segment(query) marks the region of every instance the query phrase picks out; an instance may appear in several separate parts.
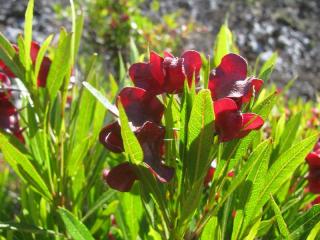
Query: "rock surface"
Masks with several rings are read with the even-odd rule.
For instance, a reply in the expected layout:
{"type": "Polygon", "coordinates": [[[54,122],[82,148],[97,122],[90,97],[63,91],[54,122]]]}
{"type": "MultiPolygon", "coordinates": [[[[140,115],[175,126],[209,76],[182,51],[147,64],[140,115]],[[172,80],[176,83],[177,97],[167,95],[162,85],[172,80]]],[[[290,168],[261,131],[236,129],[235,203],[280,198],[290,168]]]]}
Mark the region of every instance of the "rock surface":
{"type": "MultiPolygon", "coordinates": [[[[180,9],[182,13],[181,23],[191,20],[196,22],[195,33],[185,40],[184,48],[203,51],[207,54],[211,54],[214,40],[220,26],[228,14],[228,22],[235,35],[241,54],[253,64],[258,54],[264,61],[274,51],[279,52],[279,60],[272,78],[277,85],[282,86],[296,76],[297,80],[290,94],[313,98],[320,89],[320,33],[319,29],[320,19],[320,0],[280,0],[276,1],[258,0],[243,0],[239,1],[225,0],[161,0],[158,16],[160,20],[162,14],[180,9]]],[[[11,41],[15,41],[16,37],[22,31],[25,11],[27,0],[0,0],[1,5],[0,12],[0,29],[11,41]]],[[[62,0],[54,0],[52,1],[36,1],[34,29],[35,33],[34,38],[38,41],[42,42],[49,33],[56,33],[63,24],[55,19],[51,4],[62,0]]],[[[145,10],[147,15],[150,1],[145,1],[145,10]]]]}

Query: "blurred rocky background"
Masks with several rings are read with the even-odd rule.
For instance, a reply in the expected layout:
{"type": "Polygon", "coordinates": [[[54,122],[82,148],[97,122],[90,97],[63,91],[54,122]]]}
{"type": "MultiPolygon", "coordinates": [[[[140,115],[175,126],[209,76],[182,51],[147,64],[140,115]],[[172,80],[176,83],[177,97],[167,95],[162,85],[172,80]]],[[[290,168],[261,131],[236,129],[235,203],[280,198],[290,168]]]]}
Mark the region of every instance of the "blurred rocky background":
{"type": "MultiPolygon", "coordinates": [[[[207,54],[212,54],[213,43],[220,26],[228,15],[229,26],[236,35],[236,41],[241,53],[252,65],[259,54],[263,61],[268,58],[273,51],[277,51],[279,55],[278,63],[271,79],[280,87],[296,76],[297,80],[292,89],[291,94],[314,98],[320,88],[320,33],[319,29],[320,21],[320,0],[279,0],[275,1],[261,0],[238,0],[186,0],[182,1],[162,0],[156,2],[157,7],[155,8],[155,1],[147,0],[143,1],[139,0],[139,8],[143,15],[165,24],[163,16],[169,13],[180,12],[175,19],[175,24],[180,28],[188,28],[188,22],[193,22],[192,32],[181,39],[178,49],[194,49],[205,52],[207,54]]],[[[35,20],[34,29],[36,30],[35,39],[41,41],[50,33],[58,32],[59,28],[65,25],[70,26],[69,21],[64,21],[62,17],[57,15],[57,5],[68,6],[68,0],[54,0],[48,1],[36,0],[35,20]]],[[[0,29],[11,41],[15,41],[17,35],[21,32],[27,0],[0,0],[0,29]]],[[[85,34],[90,35],[90,25],[87,25],[85,34]]],[[[104,28],[103,23],[100,28],[104,28]]]]}

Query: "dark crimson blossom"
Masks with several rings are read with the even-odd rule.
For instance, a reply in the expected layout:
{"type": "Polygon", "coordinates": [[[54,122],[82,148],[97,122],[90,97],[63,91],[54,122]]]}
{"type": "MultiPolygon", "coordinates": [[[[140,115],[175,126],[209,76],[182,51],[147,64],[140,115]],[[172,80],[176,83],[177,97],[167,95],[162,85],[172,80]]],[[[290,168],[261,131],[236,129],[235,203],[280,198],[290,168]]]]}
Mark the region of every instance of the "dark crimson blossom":
{"type": "MultiPolygon", "coordinates": [[[[19,125],[17,108],[16,110],[15,106],[10,102],[10,92],[1,92],[1,89],[0,92],[0,129],[13,134],[14,135],[23,143],[24,139],[22,135],[22,130],[19,125]]],[[[2,86],[9,87],[10,85],[10,80],[8,83],[7,80],[9,78],[6,79],[4,74],[0,74],[0,81],[2,84],[2,86]]]]}
{"type": "Polygon", "coordinates": [[[320,193],[320,139],[315,146],[312,152],[307,155],[306,160],[309,166],[308,183],[309,191],[313,193],[320,193]]]}
{"type": "MultiPolygon", "coordinates": [[[[167,182],[173,177],[173,169],[162,164],[161,159],[162,151],[164,144],[165,129],[159,125],[164,111],[164,107],[157,97],[151,94],[143,89],[134,87],[128,87],[119,92],[118,101],[121,101],[127,115],[128,119],[131,123],[134,132],[142,148],[144,156],[143,160],[145,165],[160,182],[167,182]]],[[[137,169],[135,165],[126,162],[120,164],[109,171],[105,171],[103,175],[105,180],[109,186],[120,191],[129,191],[135,180],[138,180],[137,169]]],[[[100,142],[109,150],[116,153],[119,153],[124,151],[123,143],[121,135],[121,129],[118,120],[102,128],[99,138],[100,142]]]]}
{"type": "MultiPolygon", "coordinates": [[[[161,160],[162,149],[164,145],[164,140],[165,132],[164,128],[159,126],[152,122],[147,121],[143,126],[138,129],[135,133],[140,144],[142,148],[144,156],[143,163],[157,179],[161,182],[165,183],[171,180],[174,173],[174,169],[163,164],[161,160]]],[[[110,187],[115,189],[119,191],[126,192],[130,190],[135,180],[139,180],[138,172],[137,166],[128,162],[126,162],[118,165],[110,170],[105,170],[103,174],[104,179],[110,187]]]]}
{"type": "Polygon", "coordinates": [[[200,55],[197,51],[189,50],[183,53],[180,58],[175,57],[171,54],[167,52],[164,53],[164,57],[159,56],[157,53],[153,52],[150,53],[150,59],[149,63],[136,63],[132,65],[129,69],[129,74],[136,87],[142,88],[153,94],[172,93],[176,93],[180,92],[183,88],[185,79],[188,81],[189,86],[191,86],[192,80],[195,75],[196,84],[199,80],[199,73],[202,63],[200,55]]]}
{"type": "Polygon", "coordinates": [[[1,86],[0,93],[0,102],[2,99],[9,98],[11,95],[11,91],[9,89],[11,85],[10,79],[8,78],[6,74],[0,72],[0,88],[1,86]]]}
{"type": "MultiPolygon", "coordinates": [[[[38,87],[45,87],[47,78],[51,64],[51,59],[46,56],[45,55],[41,64],[38,76],[37,83],[38,87]]],[[[31,46],[30,55],[32,62],[32,63],[35,67],[37,57],[40,49],[40,45],[37,42],[33,41],[32,40],[31,46]]],[[[4,62],[0,60],[0,69],[8,76],[12,78],[13,77],[15,77],[14,73],[6,66],[4,62]]],[[[17,53],[19,52],[19,48],[15,45],[12,45],[15,49],[17,53]]]]}
{"type": "Polygon", "coordinates": [[[215,122],[215,127],[218,134],[221,142],[224,142],[239,138],[245,137],[248,134],[253,130],[257,130],[261,128],[265,121],[258,115],[253,113],[241,113],[235,101],[229,98],[222,98],[214,102],[215,122]]]}
{"type": "MultiPolygon", "coordinates": [[[[147,121],[153,122],[160,125],[161,120],[164,110],[164,106],[157,97],[151,94],[145,90],[140,88],[132,87],[127,87],[122,89],[118,96],[118,100],[121,99],[122,104],[126,112],[128,118],[131,123],[134,130],[140,127],[147,121]]],[[[99,140],[106,148],[115,153],[119,153],[124,151],[122,142],[120,126],[117,120],[110,124],[109,124],[103,128],[100,132],[99,140]]]]}
{"type": "Polygon", "coordinates": [[[247,77],[247,63],[245,59],[240,56],[236,54],[231,53],[224,56],[221,61],[220,65],[214,70],[210,73],[209,82],[209,87],[214,101],[226,97],[231,98],[236,101],[239,107],[244,103],[249,102],[254,92],[252,91],[259,92],[263,84],[263,80],[252,77],[247,77]]]}

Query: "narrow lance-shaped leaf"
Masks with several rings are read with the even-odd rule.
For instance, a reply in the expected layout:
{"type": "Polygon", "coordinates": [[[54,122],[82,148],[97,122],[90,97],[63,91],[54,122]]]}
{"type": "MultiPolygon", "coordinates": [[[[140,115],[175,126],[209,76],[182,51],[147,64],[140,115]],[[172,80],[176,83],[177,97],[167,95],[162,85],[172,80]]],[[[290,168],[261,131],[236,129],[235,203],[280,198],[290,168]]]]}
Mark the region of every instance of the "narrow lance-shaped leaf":
{"type": "Polygon", "coordinates": [[[88,82],[83,82],[84,87],[101,103],[102,103],[107,110],[111,112],[114,116],[118,117],[119,116],[119,112],[115,105],[114,105],[106,98],[105,98],[103,94],[95,88],[88,82]]]}
{"type": "Polygon", "coordinates": [[[216,41],[214,47],[214,56],[213,63],[214,61],[214,66],[218,66],[220,63],[223,56],[231,52],[232,46],[232,34],[229,28],[227,23],[224,23],[221,27],[216,39],[216,41]]]}
{"type": "Polygon", "coordinates": [[[213,104],[209,90],[204,89],[199,92],[196,97],[192,109],[188,126],[188,142],[187,146],[188,150],[188,161],[187,172],[189,172],[191,179],[191,183],[194,181],[202,181],[201,179],[206,175],[207,169],[213,159],[209,159],[210,155],[210,151],[213,143],[213,120],[214,122],[213,104]]]}
{"type": "Polygon", "coordinates": [[[262,207],[268,200],[270,195],[275,193],[281,188],[282,184],[288,180],[299,165],[304,162],[306,156],[312,149],[319,136],[315,134],[303,140],[297,144],[293,146],[281,155],[274,163],[269,170],[266,176],[267,181],[263,189],[256,200],[256,205],[252,212],[255,213],[259,213],[259,211],[262,207]]]}
{"type": "Polygon", "coordinates": [[[286,238],[284,239],[291,239],[290,237],[290,233],[281,213],[281,211],[279,207],[273,198],[271,194],[270,197],[271,206],[275,214],[275,215],[279,230],[282,236],[286,238]]]}
{"type": "Polygon", "coordinates": [[[304,213],[299,217],[293,223],[289,225],[289,230],[291,233],[290,237],[297,240],[302,239],[306,239],[306,237],[314,226],[320,221],[320,205],[314,205],[310,210],[304,213]]]}
{"type": "Polygon", "coordinates": [[[67,74],[68,69],[70,69],[70,64],[71,50],[70,52],[72,34],[69,34],[65,37],[60,36],[60,41],[57,49],[56,49],[54,58],[52,63],[50,67],[49,73],[47,79],[47,85],[48,93],[52,102],[56,96],[63,82],[63,80],[67,74]]]}
{"type": "Polygon", "coordinates": [[[27,8],[25,15],[24,37],[24,41],[25,47],[24,45],[25,53],[25,58],[24,60],[27,72],[31,67],[31,61],[30,54],[32,38],[32,26],[33,16],[34,4],[34,0],[29,0],[27,8]]]}
{"type": "Polygon", "coordinates": [[[258,145],[254,151],[252,153],[247,161],[239,171],[239,172],[232,182],[226,193],[223,194],[223,197],[219,205],[222,205],[226,199],[230,196],[231,193],[235,191],[238,186],[244,181],[246,177],[252,170],[257,163],[262,162],[269,158],[271,149],[270,140],[267,140],[262,143],[258,145]]]}
{"type": "Polygon", "coordinates": [[[120,99],[118,106],[119,110],[119,114],[121,127],[121,134],[123,141],[125,151],[128,155],[129,157],[129,161],[130,161],[135,164],[140,164],[143,160],[143,152],[139,142],[136,137],[132,130],[131,130],[127,116],[123,107],[120,99]]]}
{"type": "Polygon", "coordinates": [[[26,155],[13,145],[9,140],[4,134],[0,133],[0,148],[5,159],[12,168],[20,177],[23,181],[32,185],[37,192],[50,201],[52,197],[45,182],[30,161],[26,155]]]}
{"type": "Polygon", "coordinates": [[[75,217],[72,213],[67,210],[63,208],[59,208],[61,209],[58,209],[58,213],[59,213],[66,227],[66,229],[68,233],[72,238],[72,239],[79,240],[94,240],[90,232],[82,222],[75,217]]]}

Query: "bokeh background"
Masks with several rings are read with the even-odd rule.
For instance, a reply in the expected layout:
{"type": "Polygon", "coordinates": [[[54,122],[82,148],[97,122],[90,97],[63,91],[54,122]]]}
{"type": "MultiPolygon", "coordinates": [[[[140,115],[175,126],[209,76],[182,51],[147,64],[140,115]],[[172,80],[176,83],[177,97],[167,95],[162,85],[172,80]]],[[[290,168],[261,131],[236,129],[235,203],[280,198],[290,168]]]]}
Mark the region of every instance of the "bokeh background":
{"type": "MultiPolygon", "coordinates": [[[[267,0],[243,0],[239,1],[223,0],[186,0],[182,1],[164,0],[159,1],[145,0],[78,0],[86,16],[84,38],[81,52],[85,56],[95,52],[99,53],[105,74],[117,72],[119,52],[125,60],[130,61],[127,53],[131,40],[135,41],[141,52],[147,52],[147,47],[159,51],[166,49],[178,54],[185,49],[193,49],[204,52],[208,55],[212,55],[213,43],[220,26],[228,19],[229,26],[235,34],[240,53],[253,65],[256,58],[260,55],[261,60],[265,60],[275,51],[279,53],[278,63],[271,79],[280,87],[294,78],[297,79],[290,92],[292,96],[302,96],[306,98],[315,98],[320,88],[320,0],[279,0],[275,1],[267,0]]],[[[33,38],[41,43],[49,33],[58,33],[60,27],[65,26],[70,29],[70,20],[69,2],[65,0],[37,0],[36,4],[34,28],[36,33],[33,38]]],[[[24,12],[28,0],[0,0],[0,29],[11,41],[15,42],[17,36],[23,28],[24,12]]]]}

